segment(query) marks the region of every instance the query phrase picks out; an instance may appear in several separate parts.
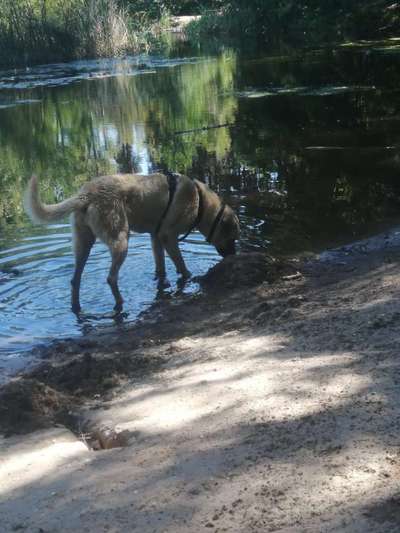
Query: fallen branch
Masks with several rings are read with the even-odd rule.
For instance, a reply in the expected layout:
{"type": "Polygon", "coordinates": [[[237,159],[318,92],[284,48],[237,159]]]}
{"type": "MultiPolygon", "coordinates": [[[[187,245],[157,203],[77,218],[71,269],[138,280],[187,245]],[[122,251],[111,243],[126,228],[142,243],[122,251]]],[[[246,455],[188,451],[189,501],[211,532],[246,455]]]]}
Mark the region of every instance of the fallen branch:
{"type": "Polygon", "coordinates": [[[205,126],[200,128],[194,128],[196,129],[177,131],[173,133],[176,135],[178,135],[192,133],[203,131],[220,128],[229,127],[233,127],[236,125],[233,123],[227,123],[223,124],[209,126],[205,126]]]}

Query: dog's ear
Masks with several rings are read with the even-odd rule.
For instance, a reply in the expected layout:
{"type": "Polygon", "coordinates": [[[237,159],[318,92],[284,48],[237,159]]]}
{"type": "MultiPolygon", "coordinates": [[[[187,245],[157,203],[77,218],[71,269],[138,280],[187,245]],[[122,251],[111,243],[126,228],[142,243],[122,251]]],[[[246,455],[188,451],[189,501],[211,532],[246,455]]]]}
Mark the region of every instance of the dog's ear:
{"type": "Polygon", "coordinates": [[[225,236],[229,235],[232,231],[233,229],[233,225],[232,221],[229,216],[226,216],[221,219],[219,226],[220,228],[220,234],[221,236],[225,236]]]}
{"type": "Polygon", "coordinates": [[[230,211],[221,221],[220,223],[221,231],[223,235],[233,235],[237,233],[238,233],[239,227],[239,221],[236,215],[233,211],[230,211]]]}
{"type": "Polygon", "coordinates": [[[220,222],[220,226],[223,230],[227,230],[229,229],[231,225],[231,220],[230,222],[229,217],[226,216],[222,218],[220,222]]]}

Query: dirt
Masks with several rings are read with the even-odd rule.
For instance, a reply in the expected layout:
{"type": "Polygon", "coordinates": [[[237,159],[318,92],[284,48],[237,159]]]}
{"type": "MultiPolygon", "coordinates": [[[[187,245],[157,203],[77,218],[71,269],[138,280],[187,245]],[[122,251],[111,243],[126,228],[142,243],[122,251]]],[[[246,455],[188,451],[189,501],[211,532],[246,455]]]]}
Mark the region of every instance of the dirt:
{"type": "Polygon", "coordinates": [[[387,532],[400,531],[398,479],[400,464],[399,360],[400,307],[399,292],[400,231],[395,230],[306,260],[276,261],[260,253],[244,254],[222,261],[201,280],[204,293],[161,301],[148,310],[135,325],[104,329],[83,340],[59,342],[41,350],[42,364],[19,376],[0,391],[0,500],[3,531],[99,531],[182,532],[186,531],[387,532]]]}
{"type": "Polygon", "coordinates": [[[52,388],[41,381],[32,378],[28,377],[13,381],[0,392],[0,421],[3,434],[8,435],[14,433],[24,433],[51,426],[57,416],[69,409],[75,402],[73,397],[70,397],[52,388]]]}

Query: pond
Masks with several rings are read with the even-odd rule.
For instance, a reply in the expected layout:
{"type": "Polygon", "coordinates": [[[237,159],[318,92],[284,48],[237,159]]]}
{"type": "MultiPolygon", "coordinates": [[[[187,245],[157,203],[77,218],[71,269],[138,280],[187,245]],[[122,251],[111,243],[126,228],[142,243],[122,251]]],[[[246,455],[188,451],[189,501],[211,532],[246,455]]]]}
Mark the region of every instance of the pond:
{"type": "MultiPolygon", "coordinates": [[[[114,322],[112,296],[105,282],[109,265],[108,250],[99,242],[93,250],[82,283],[83,315],[79,321],[69,310],[69,282],[73,268],[69,222],[50,226],[33,226],[23,213],[22,200],[26,181],[33,172],[39,176],[43,198],[52,203],[73,194],[88,178],[117,171],[133,171],[145,174],[160,168],[173,169],[205,181],[239,212],[242,228],[241,249],[264,248],[277,256],[306,253],[365,234],[398,216],[400,191],[399,177],[400,89],[400,57],[397,41],[382,43],[362,43],[321,49],[293,50],[285,47],[277,53],[244,55],[229,49],[206,55],[187,53],[168,58],[145,56],[58,64],[0,73],[0,363],[5,373],[27,364],[23,353],[37,344],[55,338],[80,335],[94,327],[114,322]]],[[[160,293],[154,280],[150,241],[147,235],[135,235],[131,240],[128,258],[121,271],[121,289],[126,300],[124,321],[133,320],[157,299],[199,290],[194,280],[181,288],[171,264],[167,263],[170,286],[160,293]]],[[[221,259],[196,231],[182,246],[191,273],[199,276],[221,259]]]]}

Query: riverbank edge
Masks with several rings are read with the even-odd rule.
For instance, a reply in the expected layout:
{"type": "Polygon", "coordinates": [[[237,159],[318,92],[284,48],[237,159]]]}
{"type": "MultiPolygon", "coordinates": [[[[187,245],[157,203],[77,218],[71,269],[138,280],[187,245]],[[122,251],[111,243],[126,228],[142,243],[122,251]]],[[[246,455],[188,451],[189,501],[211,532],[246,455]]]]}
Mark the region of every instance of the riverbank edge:
{"type": "Polygon", "coordinates": [[[5,531],[34,528],[53,530],[61,519],[64,531],[74,531],[80,525],[90,532],[109,526],[115,531],[126,531],[126,523],[135,524],[142,531],[186,532],[212,528],[216,531],[318,531],[350,533],[384,533],[399,524],[398,491],[400,416],[398,347],[400,335],[400,228],[323,253],[311,260],[280,263],[260,253],[243,254],[220,262],[203,279],[204,294],[157,303],[134,326],[117,328],[81,340],[56,343],[42,352],[43,364],[13,380],[0,391],[0,431],[10,438],[0,438],[0,490],[6,498],[0,503],[5,531]]]}
{"type": "Polygon", "coordinates": [[[49,54],[45,50],[41,55],[40,50],[31,50],[31,55],[19,52],[16,56],[10,53],[0,57],[0,70],[5,71],[29,68],[63,62],[71,62],[81,60],[92,60],[123,57],[140,54],[159,53],[169,49],[171,45],[171,38],[179,41],[186,40],[186,30],[189,25],[199,22],[201,15],[186,15],[178,16],[165,12],[159,19],[143,21],[140,29],[126,29],[125,42],[111,42],[109,50],[87,53],[80,50],[68,55],[53,54],[54,50],[49,54]]]}
{"type": "MultiPolygon", "coordinates": [[[[155,373],[162,372],[163,366],[171,361],[164,348],[181,338],[197,334],[212,335],[217,331],[222,334],[236,329],[246,331],[246,335],[258,334],[261,323],[270,318],[272,328],[277,319],[281,319],[308,300],[310,289],[336,282],[341,277],[350,283],[355,271],[358,277],[360,266],[365,271],[378,261],[386,262],[386,254],[395,256],[400,245],[400,231],[392,230],[322,253],[311,259],[278,261],[263,253],[244,253],[221,261],[200,280],[203,289],[201,293],[157,301],[132,324],[122,324],[101,328],[85,337],[60,340],[32,349],[34,367],[18,373],[0,388],[0,434],[8,435],[29,432],[59,424],[74,426],[75,421],[69,421],[71,410],[78,411],[89,406],[93,408],[117,394],[120,387],[155,373]],[[246,306],[236,305],[245,300],[246,306]]],[[[290,334],[291,325],[287,324],[285,331],[290,334]]]]}

